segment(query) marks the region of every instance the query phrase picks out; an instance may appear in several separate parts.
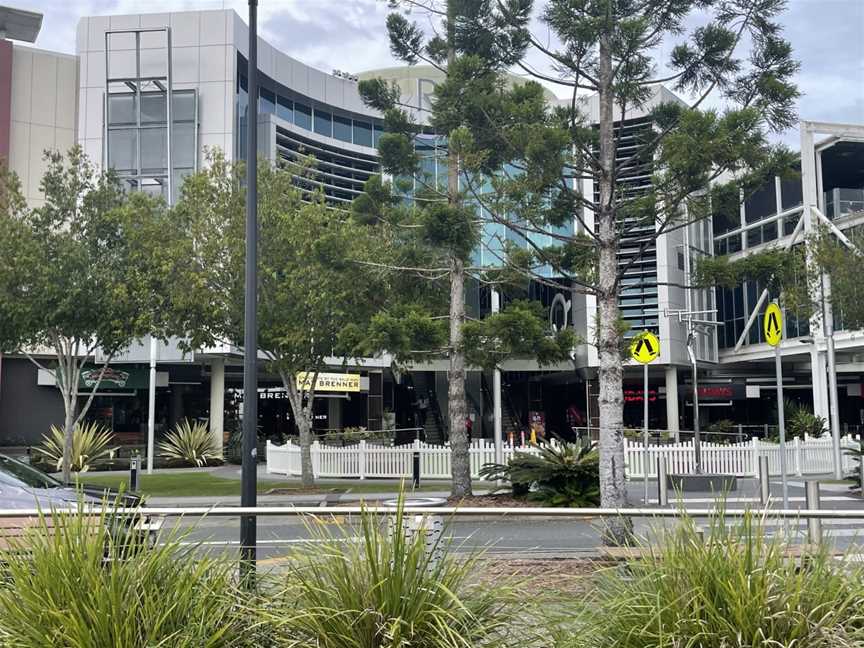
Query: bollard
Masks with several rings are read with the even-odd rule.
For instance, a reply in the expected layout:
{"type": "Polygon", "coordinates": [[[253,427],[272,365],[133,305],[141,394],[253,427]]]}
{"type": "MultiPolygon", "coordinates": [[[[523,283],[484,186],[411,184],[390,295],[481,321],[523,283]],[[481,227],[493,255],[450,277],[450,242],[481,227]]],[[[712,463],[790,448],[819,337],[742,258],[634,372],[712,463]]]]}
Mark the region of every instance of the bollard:
{"type": "MultiPolygon", "coordinates": [[[[412,513],[412,508],[419,507],[437,507],[447,505],[447,500],[439,498],[413,498],[402,501],[402,527],[401,531],[396,525],[396,515],[390,516],[388,522],[390,533],[403,533],[406,543],[414,542],[418,535],[422,536],[429,569],[433,571],[443,556],[442,538],[444,529],[444,522],[442,517],[437,515],[419,514],[412,513]]],[[[396,510],[399,506],[399,500],[385,500],[382,505],[396,510]]]]}
{"type": "Polygon", "coordinates": [[[420,484],[420,452],[416,450],[413,453],[413,463],[412,467],[413,483],[414,488],[419,488],[420,484]]]}
{"type": "Polygon", "coordinates": [[[129,488],[130,492],[134,492],[138,491],[139,483],[139,470],[140,456],[136,454],[130,457],[130,473],[129,488]]]}
{"type": "Polygon", "coordinates": [[[859,458],[859,485],[861,489],[861,496],[864,497],[864,453],[859,458]]]}
{"type": "MultiPolygon", "coordinates": [[[[805,493],[806,507],[809,510],[820,510],[819,481],[807,481],[805,493]]],[[[819,544],[822,540],[822,534],[821,519],[815,518],[808,518],[808,541],[812,544],[819,544]]]]}
{"type": "Polygon", "coordinates": [[[668,506],[667,462],[665,457],[658,457],[657,462],[658,490],[658,504],[661,506],[668,506]]]}
{"type": "Polygon", "coordinates": [[[758,465],[760,488],[760,498],[762,506],[767,506],[769,502],[770,494],[769,460],[767,456],[759,456],[759,465],[758,465]]]}

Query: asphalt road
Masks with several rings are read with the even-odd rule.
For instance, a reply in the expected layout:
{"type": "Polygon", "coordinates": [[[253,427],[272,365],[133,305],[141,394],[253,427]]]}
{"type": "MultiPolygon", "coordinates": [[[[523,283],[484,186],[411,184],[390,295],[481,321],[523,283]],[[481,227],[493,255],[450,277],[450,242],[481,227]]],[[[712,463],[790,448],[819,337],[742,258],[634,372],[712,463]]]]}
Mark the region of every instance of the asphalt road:
{"type": "MultiPolygon", "coordinates": [[[[596,519],[546,519],[510,517],[496,518],[485,516],[481,518],[459,518],[445,521],[447,535],[459,551],[485,551],[491,554],[519,557],[567,557],[595,554],[601,545],[601,521],[596,519]]],[[[308,523],[296,518],[279,518],[261,517],[258,522],[258,555],[260,560],[274,562],[300,545],[316,541],[308,523]]],[[[239,519],[210,517],[199,520],[166,521],[166,529],[175,528],[182,536],[182,541],[201,546],[217,552],[236,552],[239,545],[239,519]]],[[[864,545],[864,500],[850,493],[844,484],[822,484],[822,508],[862,509],[862,520],[837,520],[823,521],[824,534],[840,549],[856,544],[864,545]]],[[[337,510],[324,508],[318,522],[319,531],[322,524],[330,533],[343,534],[347,541],[356,541],[357,537],[352,526],[358,519],[339,515],[337,510]]],[[[750,500],[757,494],[754,480],[744,480],[738,492],[731,493],[726,503],[728,510],[760,505],[750,500]]],[[[635,532],[649,542],[656,538],[660,528],[676,524],[673,520],[635,520],[635,532]]],[[[790,508],[804,508],[804,485],[802,481],[789,480],[790,508]]],[[[710,493],[688,495],[685,506],[708,509],[714,501],[710,493]]],[[[806,541],[806,523],[793,521],[788,524],[800,543],[806,541]]],[[[641,504],[642,485],[631,483],[631,503],[641,504]]],[[[779,505],[781,493],[780,483],[772,483],[772,496],[779,505]]],[[[780,523],[769,518],[767,525],[769,533],[780,528],[780,523]]],[[[707,520],[697,520],[697,524],[707,525],[707,520]]]]}

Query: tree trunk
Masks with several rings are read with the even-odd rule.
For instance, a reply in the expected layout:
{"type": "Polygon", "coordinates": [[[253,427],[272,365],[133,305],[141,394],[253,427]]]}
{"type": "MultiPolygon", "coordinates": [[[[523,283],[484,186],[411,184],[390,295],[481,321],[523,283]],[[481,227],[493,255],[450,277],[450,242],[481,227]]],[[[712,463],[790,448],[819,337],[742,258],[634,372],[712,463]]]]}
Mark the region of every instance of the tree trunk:
{"type": "MultiPolygon", "coordinates": [[[[620,340],[618,296],[618,248],[617,215],[615,205],[615,166],[616,144],[614,137],[614,100],[611,53],[607,34],[600,38],[598,67],[599,85],[599,157],[600,161],[598,222],[599,256],[597,301],[598,315],[600,466],[601,507],[626,508],[627,500],[624,464],[623,417],[623,368],[620,353],[620,340]]],[[[619,518],[608,521],[603,540],[609,544],[620,544],[626,541],[631,527],[629,519],[619,518]]],[[[612,29],[609,25],[606,34],[612,29]]]]}
{"type": "Polygon", "coordinates": [[[303,405],[303,393],[297,388],[296,373],[284,373],[280,371],[280,375],[289,400],[298,430],[300,443],[301,465],[301,482],[304,487],[313,487],[315,482],[311,454],[311,446],[313,441],[312,426],[312,420],[314,393],[309,393],[308,405],[303,405]]]}
{"type": "Polygon", "coordinates": [[[64,423],[64,444],[61,471],[62,469],[62,482],[67,483],[71,482],[72,451],[76,413],[75,402],[75,398],[69,391],[62,394],[65,412],[64,423]]]}
{"type": "Polygon", "coordinates": [[[313,469],[311,454],[311,447],[313,438],[310,418],[305,408],[301,408],[301,415],[297,417],[297,423],[299,432],[301,453],[301,482],[304,487],[310,487],[314,486],[315,480],[313,469]]]}
{"type": "MultiPolygon", "coordinates": [[[[467,430],[465,355],[462,350],[462,329],[465,317],[465,265],[463,259],[452,256],[449,263],[450,296],[449,321],[450,325],[449,340],[448,401],[449,425],[449,435],[451,450],[451,494],[456,497],[470,496],[472,492],[469,449],[470,443],[467,430]]],[[[453,208],[460,206],[459,180],[459,164],[457,155],[448,152],[448,183],[447,187],[448,205],[453,208]]],[[[454,65],[456,57],[455,38],[456,11],[454,1],[450,0],[447,4],[447,20],[448,70],[454,65]]]]}
{"type": "Polygon", "coordinates": [[[466,424],[467,415],[466,406],[466,380],[465,359],[462,349],[462,327],[465,315],[464,288],[465,277],[464,264],[460,259],[452,258],[450,264],[450,346],[448,380],[449,435],[451,450],[451,473],[452,477],[451,494],[456,497],[471,496],[472,490],[469,450],[470,444],[466,424]]]}

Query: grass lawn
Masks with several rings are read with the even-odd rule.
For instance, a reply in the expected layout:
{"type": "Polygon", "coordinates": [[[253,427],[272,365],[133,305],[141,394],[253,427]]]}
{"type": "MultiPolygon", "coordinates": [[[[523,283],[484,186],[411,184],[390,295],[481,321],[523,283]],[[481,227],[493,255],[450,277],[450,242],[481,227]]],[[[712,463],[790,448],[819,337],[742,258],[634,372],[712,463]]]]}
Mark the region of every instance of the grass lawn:
{"type": "MultiPolygon", "coordinates": [[[[206,472],[180,472],[139,476],[139,491],[144,494],[158,497],[219,496],[240,496],[240,481],[236,479],[228,479],[216,476],[206,472]]],[[[259,494],[264,494],[275,488],[290,490],[298,494],[335,492],[374,493],[394,491],[398,488],[392,482],[360,481],[348,480],[341,482],[317,482],[315,489],[304,489],[297,481],[259,480],[257,489],[259,494]]],[[[90,485],[117,488],[128,487],[128,473],[119,471],[117,475],[81,476],[81,482],[90,485]]],[[[449,490],[449,484],[422,484],[420,490],[449,490]]]]}

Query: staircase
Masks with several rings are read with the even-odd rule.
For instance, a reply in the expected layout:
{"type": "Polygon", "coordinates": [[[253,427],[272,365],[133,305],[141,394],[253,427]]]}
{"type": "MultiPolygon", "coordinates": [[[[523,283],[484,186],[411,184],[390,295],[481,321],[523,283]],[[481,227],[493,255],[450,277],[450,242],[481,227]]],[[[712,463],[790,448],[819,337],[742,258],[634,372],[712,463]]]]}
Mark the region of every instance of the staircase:
{"type": "Polygon", "coordinates": [[[422,396],[426,396],[429,401],[429,406],[424,427],[424,437],[426,442],[432,444],[443,445],[446,439],[446,427],[443,420],[434,386],[430,387],[426,372],[413,372],[411,376],[415,392],[415,398],[419,399],[422,396]]]}

